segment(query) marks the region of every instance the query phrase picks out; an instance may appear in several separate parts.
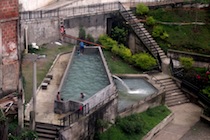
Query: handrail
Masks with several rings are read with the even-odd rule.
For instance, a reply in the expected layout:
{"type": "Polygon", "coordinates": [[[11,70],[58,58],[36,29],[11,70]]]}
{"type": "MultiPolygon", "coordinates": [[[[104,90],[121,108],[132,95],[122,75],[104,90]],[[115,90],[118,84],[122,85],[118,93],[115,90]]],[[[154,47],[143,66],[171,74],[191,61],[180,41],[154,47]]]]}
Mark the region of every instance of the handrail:
{"type": "Polygon", "coordinates": [[[165,91],[165,87],[166,88],[164,84],[157,79],[154,75],[151,75],[151,79],[154,78],[155,80],[154,79],[155,83],[156,83],[160,84],[161,88],[162,86],[165,91]]]}
{"type": "MultiPolygon", "coordinates": [[[[132,18],[132,17],[127,11],[121,2],[119,2],[119,8],[120,12],[122,12],[126,11],[129,16],[130,19],[133,24],[134,22],[136,26],[137,25],[141,31],[141,35],[142,33],[145,37],[147,35],[142,31],[141,27],[139,27],[138,23],[133,19],[132,18]]],[[[157,48],[154,47],[156,52],[156,54],[153,54],[151,50],[147,45],[145,42],[144,40],[143,42],[142,38],[141,40],[149,51],[150,51],[155,58],[157,58],[157,52],[158,54],[157,48]]],[[[131,26],[131,27],[137,35],[138,35],[138,34],[135,29],[131,26]]],[[[152,44],[148,38],[149,44],[151,47],[152,45],[152,44]]],[[[125,19],[127,18],[122,14],[121,14],[124,18],[125,19]]],[[[138,37],[141,38],[140,36],[138,37]]]]}
{"type": "Polygon", "coordinates": [[[86,103],[88,104],[82,106],[77,110],[73,112],[71,112],[62,117],[58,119],[60,122],[60,126],[66,127],[69,126],[77,120],[83,116],[85,116],[91,112],[92,112],[103,105],[107,102],[114,99],[117,95],[117,92],[114,93],[116,94],[113,94],[107,98],[102,101],[101,102],[90,109],[89,108],[89,103],[86,103]],[[114,96],[114,97],[111,96],[115,95],[114,96]],[[68,122],[68,124],[65,123],[68,122]]]}
{"type": "Polygon", "coordinates": [[[82,39],[72,36],[73,35],[64,34],[63,36],[68,38],[76,40],[81,41],[88,44],[96,46],[99,46],[103,48],[105,47],[101,45],[96,43],[92,42],[82,39]]]}

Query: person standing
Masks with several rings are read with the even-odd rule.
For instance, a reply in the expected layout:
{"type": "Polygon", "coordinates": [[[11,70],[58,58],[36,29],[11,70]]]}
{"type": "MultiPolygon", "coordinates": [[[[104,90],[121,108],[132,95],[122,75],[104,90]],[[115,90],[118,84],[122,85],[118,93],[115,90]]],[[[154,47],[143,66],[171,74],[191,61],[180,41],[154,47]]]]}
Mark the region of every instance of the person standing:
{"type": "Polygon", "coordinates": [[[83,55],[84,51],[84,43],[82,41],[79,43],[80,49],[80,51],[83,55]]]}

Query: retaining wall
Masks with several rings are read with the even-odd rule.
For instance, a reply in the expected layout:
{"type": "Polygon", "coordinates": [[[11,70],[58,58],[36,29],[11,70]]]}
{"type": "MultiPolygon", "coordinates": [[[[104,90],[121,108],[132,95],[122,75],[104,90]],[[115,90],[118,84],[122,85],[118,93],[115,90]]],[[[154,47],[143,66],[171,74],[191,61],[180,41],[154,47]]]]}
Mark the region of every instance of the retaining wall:
{"type": "Polygon", "coordinates": [[[186,52],[182,51],[174,50],[169,49],[167,53],[167,56],[177,60],[179,60],[180,57],[192,57],[195,62],[194,66],[201,67],[208,67],[210,64],[210,55],[207,55],[195,53],[186,52]]]}

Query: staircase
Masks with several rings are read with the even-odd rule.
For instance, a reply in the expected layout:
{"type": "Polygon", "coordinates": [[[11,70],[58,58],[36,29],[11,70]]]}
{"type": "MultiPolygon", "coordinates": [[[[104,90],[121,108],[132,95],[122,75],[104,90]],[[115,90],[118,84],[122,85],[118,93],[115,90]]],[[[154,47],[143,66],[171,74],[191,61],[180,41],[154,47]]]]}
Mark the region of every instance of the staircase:
{"type": "Polygon", "coordinates": [[[155,75],[154,74],[152,79],[157,83],[162,85],[165,89],[164,89],[166,94],[165,97],[165,104],[170,107],[171,106],[173,106],[189,102],[189,100],[186,96],[176,84],[172,78],[170,76],[166,75],[165,75],[161,73],[162,74],[155,75]]]}
{"type": "MultiPolygon", "coordinates": [[[[58,131],[59,131],[61,127],[56,125],[44,123],[36,122],[36,130],[38,137],[39,140],[54,140],[58,139],[58,131]]],[[[25,121],[25,127],[28,128],[29,128],[29,121],[25,121]]]]}
{"type": "Polygon", "coordinates": [[[157,58],[159,54],[159,57],[162,59],[167,58],[167,57],[163,51],[156,42],[147,30],[145,29],[143,24],[139,22],[137,22],[138,20],[131,10],[126,10],[123,6],[124,5],[120,5],[122,6],[120,9],[120,13],[125,20],[129,23],[131,27],[138,37],[142,42],[151,54],[156,58],[157,58]]]}

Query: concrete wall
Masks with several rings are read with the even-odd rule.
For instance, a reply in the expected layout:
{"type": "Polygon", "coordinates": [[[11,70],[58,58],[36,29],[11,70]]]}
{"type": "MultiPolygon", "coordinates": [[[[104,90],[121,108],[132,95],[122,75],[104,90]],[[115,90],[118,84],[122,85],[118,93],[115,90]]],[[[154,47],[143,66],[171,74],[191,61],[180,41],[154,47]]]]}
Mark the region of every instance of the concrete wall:
{"type": "Polygon", "coordinates": [[[34,42],[38,44],[36,45],[41,45],[46,43],[50,43],[50,42],[59,40],[59,23],[57,19],[48,19],[44,20],[35,20],[25,21],[21,21],[21,30],[20,28],[21,36],[21,41],[20,39],[21,44],[21,48],[25,48],[24,43],[25,39],[25,35],[24,30],[27,26],[28,30],[28,44],[30,44],[34,42]]]}
{"type": "Polygon", "coordinates": [[[135,104],[130,107],[126,108],[124,111],[120,112],[119,111],[119,116],[124,117],[130,115],[134,113],[140,113],[147,110],[149,108],[150,108],[160,105],[164,104],[165,100],[165,92],[161,91],[160,92],[156,94],[152,94],[152,95],[147,97],[143,100],[142,100],[135,104]]]}
{"type": "Polygon", "coordinates": [[[20,10],[21,11],[29,11],[34,10],[47,5],[53,2],[57,1],[58,0],[19,0],[20,10]]]}
{"type": "Polygon", "coordinates": [[[60,131],[60,132],[62,139],[63,140],[77,140],[81,139],[81,140],[86,138],[87,139],[92,139],[94,134],[96,130],[96,123],[98,119],[102,119],[108,122],[114,123],[113,122],[113,120],[116,118],[117,114],[117,98],[115,98],[99,108],[93,112],[82,118],[68,127],[63,130],[60,131]]]}
{"type": "Polygon", "coordinates": [[[78,37],[79,35],[79,28],[82,27],[85,29],[86,33],[86,35],[88,34],[92,35],[95,40],[98,39],[99,35],[104,34],[106,34],[107,28],[107,18],[111,17],[110,16],[110,14],[102,14],[98,15],[86,16],[81,16],[73,18],[67,19],[64,20],[64,25],[66,30],[66,34],[69,34],[73,36],[78,37]]]}
{"type": "MultiPolygon", "coordinates": [[[[30,44],[34,42],[38,45],[40,45],[54,41],[58,41],[60,38],[59,26],[60,26],[58,19],[59,18],[48,18],[50,19],[46,19],[28,20],[24,20],[20,21],[21,23],[21,30],[20,28],[21,35],[21,39],[20,39],[22,51],[25,47],[24,45],[25,39],[25,37],[24,28],[28,27],[28,44],[30,44]]],[[[69,34],[78,38],[80,26],[81,27],[85,28],[86,34],[90,34],[97,40],[100,34],[106,34],[107,26],[107,18],[110,17],[110,14],[99,14],[101,15],[84,16],[80,16],[72,18],[64,19],[64,24],[66,32],[66,34],[69,34]]],[[[76,43],[76,41],[71,39],[66,39],[66,41],[72,43],[76,43]]]]}
{"type": "Polygon", "coordinates": [[[195,62],[194,65],[196,67],[204,67],[208,68],[208,67],[210,64],[210,55],[206,55],[194,53],[187,52],[175,50],[171,50],[169,49],[167,53],[167,56],[177,60],[179,60],[180,57],[192,57],[195,62]]]}

